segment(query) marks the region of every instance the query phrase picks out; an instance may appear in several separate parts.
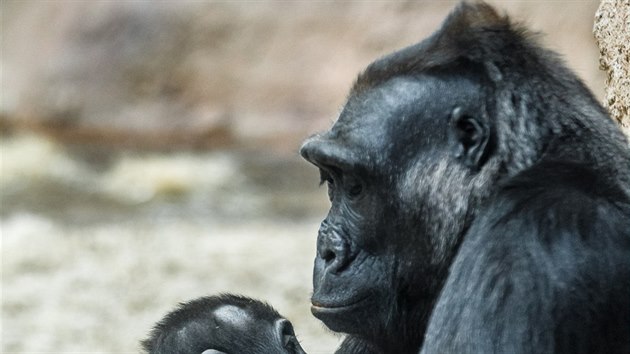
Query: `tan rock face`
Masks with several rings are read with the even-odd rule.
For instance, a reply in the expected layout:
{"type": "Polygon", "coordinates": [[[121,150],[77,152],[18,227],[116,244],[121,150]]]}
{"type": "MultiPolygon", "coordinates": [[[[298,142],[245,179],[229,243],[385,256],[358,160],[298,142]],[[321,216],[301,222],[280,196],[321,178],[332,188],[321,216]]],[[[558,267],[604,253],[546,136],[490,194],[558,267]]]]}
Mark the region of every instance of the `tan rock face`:
{"type": "Polygon", "coordinates": [[[630,136],[630,0],[603,0],[595,16],[594,32],[600,51],[600,67],[607,72],[605,105],[609,110],[611,114],[621,125],[625,133],[630,136]]]}

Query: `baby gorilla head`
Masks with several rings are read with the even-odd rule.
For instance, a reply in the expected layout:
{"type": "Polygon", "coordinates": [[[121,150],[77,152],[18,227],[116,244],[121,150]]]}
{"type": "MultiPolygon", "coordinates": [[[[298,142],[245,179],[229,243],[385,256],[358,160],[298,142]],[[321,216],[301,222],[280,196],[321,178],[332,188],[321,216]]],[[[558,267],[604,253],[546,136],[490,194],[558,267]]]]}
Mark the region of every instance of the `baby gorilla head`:
{"type": "Polygon", "coordinates": [[[204,297],[182,304],[156,324],[148,338],[141,343],[148,354],[259,354],[305,354],[297,340],[291,323],[279,315],[270,305],[245,297],[228,294],[218,296],[204,297]]]}

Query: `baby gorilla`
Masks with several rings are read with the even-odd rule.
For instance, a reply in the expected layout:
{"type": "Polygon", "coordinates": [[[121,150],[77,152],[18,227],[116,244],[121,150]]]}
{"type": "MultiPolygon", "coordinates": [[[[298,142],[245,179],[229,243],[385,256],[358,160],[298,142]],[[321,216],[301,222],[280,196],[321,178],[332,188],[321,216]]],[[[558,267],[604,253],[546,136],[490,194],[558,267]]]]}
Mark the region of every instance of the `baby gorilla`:
{"type": "Polygon", "coordinates": [[[279,315],[277,311],[267,304],[246,297],[228,294],[217,296],[203,297],[182,304],[156,324],[148,338],[141,343],[148,354],[305,354],[295,336],[292,324],[287,320],[279,315]]]}

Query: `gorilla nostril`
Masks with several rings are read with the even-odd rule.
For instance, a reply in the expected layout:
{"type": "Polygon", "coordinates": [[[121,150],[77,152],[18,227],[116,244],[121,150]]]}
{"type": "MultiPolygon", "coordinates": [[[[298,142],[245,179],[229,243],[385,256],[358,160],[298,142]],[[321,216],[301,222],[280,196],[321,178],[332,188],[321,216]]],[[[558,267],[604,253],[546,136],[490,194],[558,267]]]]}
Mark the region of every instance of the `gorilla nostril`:
{"type": "Polygon", "coordinates": [[[327,249],[329,250],[324,250],[324,252],[322,252],[321,257],[327,264],[333,261],[336,257],[335,253],[331,250],[327,249]]]}
{"type": "Polygon", "coordinates": [[[340,242],[332,244],[328,244],[324,246],[319,249],[318,257],[323,261],[324,265],[327,270],[327,272],[338,273],[342,272],[351,262],[351,258],[349,254],[348,255],[349,250],[346,244],[342,240],[337,240],[340,242]]]}
{"type": "Polygon", "coordinates": [[[325,267],[326,272],[338,273],[347,267],[351,260],[351,247],[347,240],[342,237],[342,231],[327,222],[323,222],[320,228],[317,244],[317,258],[321,266],[325,267]]]}

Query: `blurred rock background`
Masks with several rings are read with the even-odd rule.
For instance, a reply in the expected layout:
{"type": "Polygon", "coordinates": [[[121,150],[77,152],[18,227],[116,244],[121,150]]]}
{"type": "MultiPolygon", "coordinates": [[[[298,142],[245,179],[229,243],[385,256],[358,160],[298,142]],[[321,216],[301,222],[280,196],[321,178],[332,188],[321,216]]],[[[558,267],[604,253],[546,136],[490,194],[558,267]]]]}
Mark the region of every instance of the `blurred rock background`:
{"type": "MultiPolygon", "coordinates": [[[[70,352],[133,353],[151,325],[178,302],[206,294],[231,291],[265,299],[294,322],[298,335],[308,353],[331,353],[340,339],[327,332],[309,313],[310,273],[317,227],[327,209],[326,193],[317,187],[318,173],[296,155],[301,139],[331,125],[357,73],[375,58],[420,40],[436,29],[455,2],[446,1],[262,2],[148,1],[1,1],[1,83],[0,128],[1,133],[0,226],[2,234],[2,353],[65,353],[70,352]]],[[[604,76],[598,69],[598,51],[591,31],[598,1],[494,1],[490,2],[544,34],[541,42],[563,54],[570,65],[602,99],[604,76]]]]}

